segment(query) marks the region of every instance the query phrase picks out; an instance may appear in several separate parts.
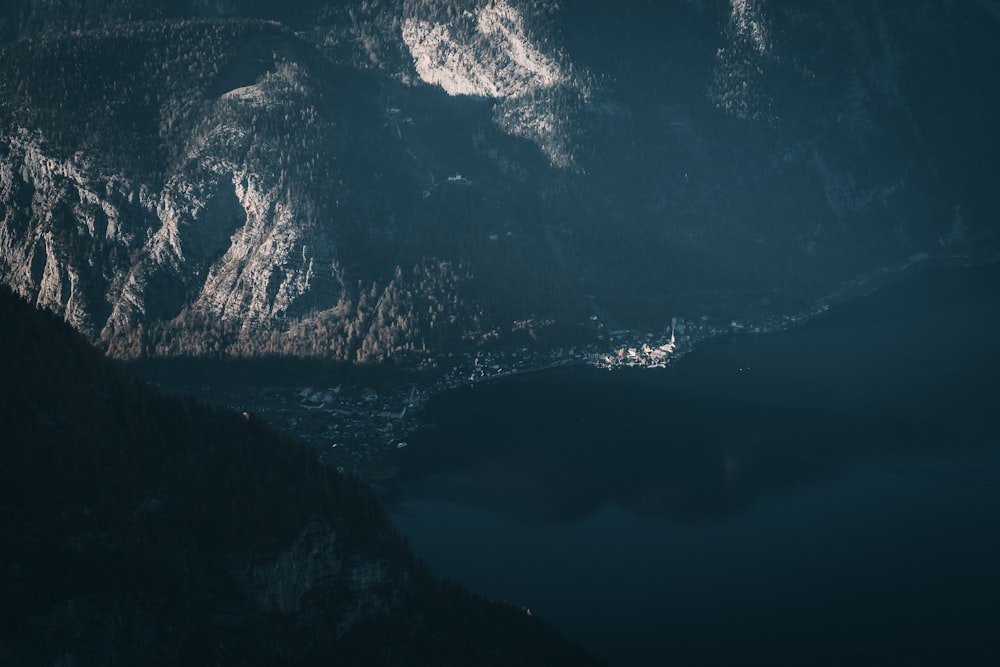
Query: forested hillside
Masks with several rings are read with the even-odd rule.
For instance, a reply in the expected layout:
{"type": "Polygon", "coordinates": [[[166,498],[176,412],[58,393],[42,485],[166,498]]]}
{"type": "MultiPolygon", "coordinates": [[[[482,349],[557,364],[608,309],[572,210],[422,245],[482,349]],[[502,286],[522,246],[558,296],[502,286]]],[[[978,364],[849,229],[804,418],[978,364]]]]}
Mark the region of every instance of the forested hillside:
{"type": "Polygon", "coordinates": [[[990,66],[1000,58],[1000,15],[991,4],[921,0],[905,7],[854,0],[821,3],[718,0],[673,3],[528,0],[343,0],[336,2],[81,0],[16,0],[0,7],[0,280],[27,299],[58,313],[115,357],[308,355],[348,362],[430,367],[457,351],[598,345],[604,329],[661,333],[675,317],[766,326],[914,266],[990,261],[1000,249],[997,227],[1000,88],[990,66]]]}
{"type": "Polygon", "coordinates": [[[162,396],[122,374],[56,316],[31,307],[5,289],[0,292],[0,538],[0,663],[6,665],[349,664],[353,665],[588,664],[589,660],[541,621],[513,608],[483,600],[434,578],[414,557],[367,487],[318,464],[313,454],[293,439],[277,434],[250,416],[206,408],[186,398],[162,396]]]}

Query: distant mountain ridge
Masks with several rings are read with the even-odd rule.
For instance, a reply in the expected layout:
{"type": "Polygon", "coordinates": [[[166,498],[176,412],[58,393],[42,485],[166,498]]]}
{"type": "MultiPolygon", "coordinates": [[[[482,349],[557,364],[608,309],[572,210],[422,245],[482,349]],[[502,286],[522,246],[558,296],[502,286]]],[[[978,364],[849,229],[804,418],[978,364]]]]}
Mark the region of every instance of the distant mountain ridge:
{"type": "Polygon", "coordinates": [[[455,349],[524,344],[524,330],[551,341],[592,342],[601,334],[589,318],[620,328],[661,329],[675,315],[750,320],[799,311],[858,280],[922,260],[981,260],[996,256],[999,201],[989,183],[998,170],[1000,90],[988,68],[998,58],[1000,23],[986,3],[957,5],[927,0],[899,9],[850,0],[822,4],[731,0],[655,4],[506,0],[267,3],[246,1],[49,3],[16,0],[0,16],[0,279],[34,302],[52,309],[116,356],[196,354],[325,356],[345,361],[420,364],[455,349]]]}

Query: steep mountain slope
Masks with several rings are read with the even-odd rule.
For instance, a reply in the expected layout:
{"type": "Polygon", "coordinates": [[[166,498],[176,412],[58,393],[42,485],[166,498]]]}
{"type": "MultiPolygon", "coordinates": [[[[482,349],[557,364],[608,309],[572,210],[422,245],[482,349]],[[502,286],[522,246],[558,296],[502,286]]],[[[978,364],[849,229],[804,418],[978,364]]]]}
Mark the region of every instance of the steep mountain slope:
{"type": "Polygon", "coordinates": [[[2,287],[0,294],[0,517],[0,661],[5,665],[70,664],[355,664],[359,665],[494,664],[589,664],[589,660],[523,611],[490,603],[434,580],[416,561],[367,488],[318,464],[303,446],[264,427],[255,418],[211,410],[181,398],[164,398],[121,374],[55,315],[34,309],[2,287]]]}
{"type": "MultiPolygon", "coordinates": [[[[328,64],[291,32],[269,23],[226,21],[132,25],[12,44],[7,48],[8,126],[37,128],[8,137],[4,151],[2,239],[5,280],[34,301],[64,314],[71,323],[124,356],[148,351],[210,353],[220,346],[242,353],[302,352],[363,360],[430,346],[479,331],[479,308],[466,302],[456,284],[469,280],[468,257],[479,255],[491,229],[531,226],[539,216],[504,177],[472,187],[465,179],[448,180],[439,155],[431,166],[411,156],[396,135],[405,119],[388,103],[377,79],[328,64]],[[307,342],[276,345],[269,334],[300,330],[307,342]],[[513,211],[527,212],[511,226],[506,219],[513,211]],[[317,326],[328,331],[319,341],[310,338],[317,326]],[[77,122],[65,123],[70,108],[77,122]]],[[[455,131],[433,126],[444,121],[468,131],[489,118],[486,106],[470,102],[471,118],[432,119],[430,131],[414,133],[418,142],[455,131]]],[[[524,278],[559,288],[560,279],[549,279],[545,253],[523,242],[524,278]]],[[[479,273],[500,272],[500,256],[477,262],[479,273]]],[[[469,158],[472,148],[440,151],[469,158]]]]}
{"type": "Polygon", "coordinates": [[[998,170],[1000,88],[989,68],[1000,56],[1000,21],[990,3],[917,2],[902,9],[852,0],[781,3],[747,0],[670,3],[516,0],[377,0],[324,3],[106,1],[49,3],[19,0],[0,12],[0,139],[0,278],[30,300],[53,309],[116,355],[305,353],[353,361],[399,360],[414,365],[463,345],[514,344],[525,330],[582,343],[595,338],[590,315],[614,327],[661,329],[674,316],[761,320],[801,310],[858,282],[920,261],[980,261],[997,255],[1000,200],[990,185],[998,170]]]}

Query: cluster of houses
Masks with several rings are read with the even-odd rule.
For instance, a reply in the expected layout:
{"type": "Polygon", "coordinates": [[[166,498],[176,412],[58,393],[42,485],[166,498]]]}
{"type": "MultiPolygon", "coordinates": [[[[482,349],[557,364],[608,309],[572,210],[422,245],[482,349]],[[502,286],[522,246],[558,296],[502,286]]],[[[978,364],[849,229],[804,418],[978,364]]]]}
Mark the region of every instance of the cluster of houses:
{"type": "MultiPolygon", "coordinates": [[[[556,348],[546,351],[526,347],[493,351],[466,352],[449,356],[447,369],[428,385],[393,388],[349,387],[312,388],[262,391],[241,396],[237,409],[258,415],[278,427],[293,432],[318,450],[321,459],[341,469],[363,467],[387,451],[406,447],[409,435],[418,427],[417,408],[431,396],[455,388],[521,373],[572,365],[591,365],[608,369],[628,367],[663,368],[688,352],[701,340],[732,333],[763,333],[788,328],[808,318],[812,313],[798,316],[782,316],[748,325],[735,321],[727,325],[712,324],[706,319],[693,322],[674,317],[669,328],[658,334],[626,330],[607,332],[594,316],[600,343],[580,347],[556,348]]],[[[826,305],[819,305],[816,314],[826,309],[826,305]]]]}

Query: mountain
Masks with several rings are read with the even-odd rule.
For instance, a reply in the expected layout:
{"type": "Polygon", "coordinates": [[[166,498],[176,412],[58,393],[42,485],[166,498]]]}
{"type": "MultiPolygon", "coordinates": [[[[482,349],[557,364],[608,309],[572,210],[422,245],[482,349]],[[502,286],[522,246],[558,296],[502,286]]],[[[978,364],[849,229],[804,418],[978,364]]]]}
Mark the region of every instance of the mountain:
{"type": "Polygon", "coordinates": [[[262,425],[253,417],[207,408],[185,398],[163,396],[124,375],[53,314],[35,309],[3,287],[0,291],[0,433],[0,534],[4,547],[0,554],[0,661],[5,665],[72,664],[186,664],[511,665],[593,664],[578,649],[559,638],[549,626],[521,610],[486,601],[434,578],[414,557],[367,486],[319,464],[305,446],[262,425]]]}
{"type": "Polygon", "coordinates": [[[461,348],[597,341],[601,327],[661,330],[674,317],[760,321],[805,310],[856,285],[911,265],[992,260],[998,251],[997,225],[1000,86],[990,67],[1000,56],[1000,11],[994,2],[958,3],[924,0],[901,7],[851,0],[824,3],[702,0],[672,3],[523,0],[379,0],[289,3],[243,0],[175,2],[15,0],[0,11],[0,275],[19,294],[56,312],[114,356],[292,354],[419,365],[461,348]]]}

